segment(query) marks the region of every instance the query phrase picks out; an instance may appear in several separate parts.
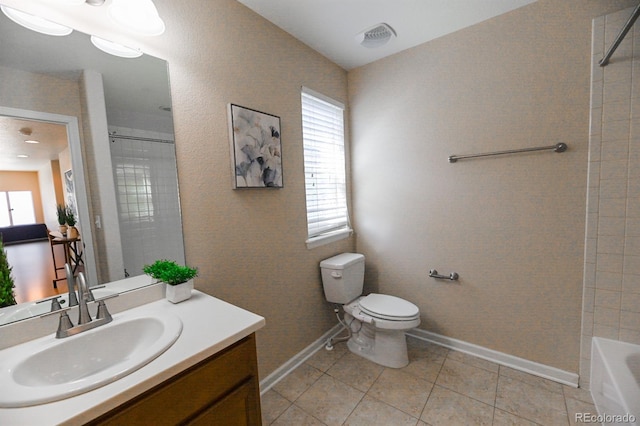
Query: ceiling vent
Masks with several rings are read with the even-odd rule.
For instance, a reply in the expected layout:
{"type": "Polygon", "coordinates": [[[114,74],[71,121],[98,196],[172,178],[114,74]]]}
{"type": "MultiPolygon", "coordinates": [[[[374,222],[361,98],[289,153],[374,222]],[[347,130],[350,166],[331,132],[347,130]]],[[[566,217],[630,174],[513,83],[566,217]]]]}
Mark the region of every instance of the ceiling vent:
{"type": "Polygon", "coordinates": [[[356,37],[357,42],[361,45],[368,48],[375,48],[380,47],[389,42],[392,38],[397,36],[395,30],[386,23],[380,23],[359,33],[356,37]]]}

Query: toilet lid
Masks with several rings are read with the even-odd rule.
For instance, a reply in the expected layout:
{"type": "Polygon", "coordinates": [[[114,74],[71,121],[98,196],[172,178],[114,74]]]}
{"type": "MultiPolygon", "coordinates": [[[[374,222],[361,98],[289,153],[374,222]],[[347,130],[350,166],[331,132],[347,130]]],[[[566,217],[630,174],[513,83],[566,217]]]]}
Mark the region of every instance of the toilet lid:
{"type": "Polygon", "coordinates": [[[419,314],[419,308],[410,302],[394,296],[373,293],[359,300],[360,309],[369,315],[383,319],[398,320],[408,320],[416,318],[419,314]]]}

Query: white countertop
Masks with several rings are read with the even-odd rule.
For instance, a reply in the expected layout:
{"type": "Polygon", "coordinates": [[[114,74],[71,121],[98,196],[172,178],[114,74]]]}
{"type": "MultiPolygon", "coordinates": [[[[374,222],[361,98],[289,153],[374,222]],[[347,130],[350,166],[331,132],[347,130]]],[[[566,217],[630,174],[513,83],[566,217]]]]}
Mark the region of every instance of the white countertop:
{"type": "MultiPolygon", "coordinates": [[[[194,290],[191,298],[176,305],[162,299],[132,309],[144,309],[148,308],[165,309],[180,317],[183,323],[183,330],[177,341],[165,352],[144,367],[110,384],[74,397],[50,403],[22,408],[0,409],[0,424],[8,426],[33,425],[41,426],[62,424],[79,425],[95,418],[138,395],[189,367],[201,361],[260,329],[266,324],[264,318],[223,301],[194,290]]],[[[4,349],[0,354],[1,362],[4,349]]],[[[118,321],[115,314],[114,321],[118,321]]]]}

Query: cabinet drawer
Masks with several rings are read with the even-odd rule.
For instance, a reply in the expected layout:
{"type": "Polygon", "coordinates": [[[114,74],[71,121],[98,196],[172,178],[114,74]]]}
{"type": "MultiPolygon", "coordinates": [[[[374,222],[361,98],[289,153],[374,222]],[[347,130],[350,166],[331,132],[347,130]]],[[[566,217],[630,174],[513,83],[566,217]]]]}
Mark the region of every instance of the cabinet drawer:
{"type": "MultiPolygon", "coordinates": [[[[135,425],[139,424],[172,425],[183,422],[208,407],[214,406],[216,402],[232,392],[245,382],[250,382],[257,391],[257,367],[255,347],[255,338],[253,334],[239,342],[201,362],[104,415],[89,424],[104,424],[135,425]]],[[[259,405],[259,396],[250,399],[259,405]]]]}

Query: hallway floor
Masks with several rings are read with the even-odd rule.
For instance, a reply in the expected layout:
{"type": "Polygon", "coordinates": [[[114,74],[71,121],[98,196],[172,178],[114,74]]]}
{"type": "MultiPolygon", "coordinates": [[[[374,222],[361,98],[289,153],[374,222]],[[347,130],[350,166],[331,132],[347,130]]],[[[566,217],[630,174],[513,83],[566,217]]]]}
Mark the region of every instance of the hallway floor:
{"type": "MultiPolygon", "coordinates": [[[[67,291],[66,280],[59,282],[57,290],[53,286],[53,280],[55,276],[50,243],[46,241],[24,243],[8,245],[4,247],[7,254],[7,258],[12,270],[15,287],[14,291],[17,303],[22,303],[62,294],[67,291]]],[[[64,259],[64,253],[61,246],[55,247],[57,259],[64,259]]],[[[64,269],[58,273],[60,277],[64,276],[64,269]]]]}
{"type": "Polygon", "coordinates": [[[320,350],[262,396],[263,425],[333,425],[430,426],[505,425],[577,425],[576,413],[596,413],[589,391],[577,389],[409,337],[408,342],[410,365],[401,369],[385,368],[349,352],[345,343],[338,343],[332,351],[320,350]]]}

